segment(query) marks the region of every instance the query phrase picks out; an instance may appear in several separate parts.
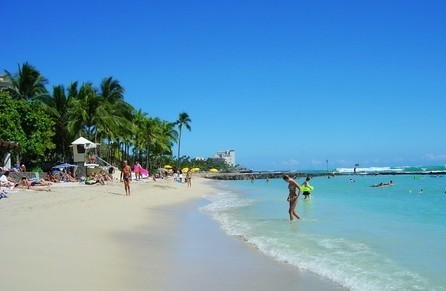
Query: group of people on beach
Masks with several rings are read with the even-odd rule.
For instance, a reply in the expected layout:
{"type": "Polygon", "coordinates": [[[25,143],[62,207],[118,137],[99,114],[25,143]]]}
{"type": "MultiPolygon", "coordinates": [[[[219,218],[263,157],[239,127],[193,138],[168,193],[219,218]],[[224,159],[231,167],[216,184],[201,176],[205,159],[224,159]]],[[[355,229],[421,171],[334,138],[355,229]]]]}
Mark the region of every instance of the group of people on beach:
{"type": "MultiPolygon", "coordinates": [[[[3,187],[10,190],[13,189],[22,189],[38,191],[51,191],[50,187],[45,188],[39,187],[36,186],[50,186],[52,183],[42,178],[37,180],[28,180],[27,176],[22,176],[22,178],[17,182],[9,176],[10,172],[6,170],[0,177],[0,188],[3,187]]],[[[1,198],[8,198],[7,194],[8,194],[5,190],[1,190],[1,198]]]]}
{"type": "MultiPolygon", "coordinates": [[[[130,196],[131,194],[130,187],[130,183],[132,179],[132,171],[135,175],[135,180],[142,179],[141,172],[142,166],[136,161],[133,170],[128,161],[124,160],[122,165],[120,177],[120,181],[124,183],[125,196],[130,196]]],[[[174,181],[182,183],[183,181],[183,172],[179,169],[173,169],[173,175],[174,181]]],[[[192,179],[192,169],[188,169],[185,176],[184,181],[188,187],[191,187],[192,179]]],[[[164,178],[164,176],[162,175],[153,174],[152,177],[154,181],[160,178],[164,178]]],[[[166,175],[166,173],[163,174],[166,175]]]]}
{"type": "Polygon", "coordinates": [[[298,219],[301,219],[301,217],[295,210],[301,191],[304,198],[305,199],[311,199],[310,193],[311,194],[310,190],[311,188],[309,181],[310,183],[310,177],[307,177],[303,184],[302,183],[302,187],[294,180],[288,175],[284,175],[283,180],[288,183],[288,196],[287,200],[289,203],[289,207],[288,214],[289,212],[290,221],[293,221],[294,217],[298,219]],[[302,189],[303,188],[306,190],[302,191],[302,189]]]}

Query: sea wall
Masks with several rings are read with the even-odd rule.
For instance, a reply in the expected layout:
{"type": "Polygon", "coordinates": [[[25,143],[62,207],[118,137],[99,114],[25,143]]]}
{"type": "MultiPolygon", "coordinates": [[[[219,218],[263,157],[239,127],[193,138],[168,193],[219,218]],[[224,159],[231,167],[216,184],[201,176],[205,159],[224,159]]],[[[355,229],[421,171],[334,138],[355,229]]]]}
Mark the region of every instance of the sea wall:
{"type": "Polygon", "coordinates": [[[318,176],[332,176],[336,175],[331,173],[317,174],[311,174],[300,172],[255,172],[251,173],[217,173],[207,174],[203,176],[206,178],[218,180],[241,180],[264,179],[269,179],[282,178],[285,174],[293,178],[300,178],[309,176],[313,177],[318,176]]]}

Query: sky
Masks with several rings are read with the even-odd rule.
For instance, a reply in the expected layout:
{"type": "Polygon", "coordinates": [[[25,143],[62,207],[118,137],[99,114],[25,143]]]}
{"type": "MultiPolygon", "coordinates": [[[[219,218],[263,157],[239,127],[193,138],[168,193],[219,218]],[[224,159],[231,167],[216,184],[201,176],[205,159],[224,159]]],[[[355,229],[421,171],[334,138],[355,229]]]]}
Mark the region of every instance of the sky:
{"type": "Polygon", "coordinates": [[[181,155],[210,158],[218,151],[236,150],[236,163],[255,170],[296,170],[352,167],[356,164],[365,167],[430,165],[446,165],[446,1],[428,0],[320,1],[316,0],[272,1],[252,0],[194,1],[114,1],[52,1],[10,1],[2,0],[2,27],[0,53],[0,69],[17,73],[19,65],[28,62],[39,70],[49,81],[48,90],[57,85],[68,86],[72,81],[91,82],[98,87],[103,79],[110,76],[118,80],[125,89],[125,100],[150,116],[174,122],[181,111],[188,113],[191,119],[191,131],[183,129],[181,144],[181,155]]]}

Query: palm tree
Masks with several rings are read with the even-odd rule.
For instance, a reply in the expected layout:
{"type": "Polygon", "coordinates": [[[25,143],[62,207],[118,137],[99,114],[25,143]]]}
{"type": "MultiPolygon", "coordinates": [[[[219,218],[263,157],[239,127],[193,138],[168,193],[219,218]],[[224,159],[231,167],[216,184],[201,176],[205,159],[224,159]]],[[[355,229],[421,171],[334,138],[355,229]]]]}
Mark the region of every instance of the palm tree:
{"type": "Polygon", "coordinates": [[[6,75],[8,79],[10,79],[12,86],[9,91],[12,97],[17,100],[23,99],[24,100],[31,100],[47,94],[45,86],[49,81],[33,66],[26,62],[22,66],[18,65],[19,69],[17,74],[13,75],[9,72],[5,70],[6,75]]]}
{"type": "Polygon", "coordinates": [[[133,124],[133,128],[132,126],[133,131],[134,141],[134,156],[136,160],[142,160],[142,150],[146,148],[147,137],[150,133],[150,127],[147,121],[149,119],[146,113],[140,109],[133,113],[133,119],[132,117],[133,124]]]}
{"type": "Polygon", "coordinates": [[[68,125],[68,114],[69,110],[70,96],[66,95],[64,86],[60,85],[58,86],[54,86],[52,95],[41,96],[39,99],[46,105],[48,110],[49,114],[54,122],[55,126],[55,131],[56,133],[53,138],[53,141],[56,146],[56,155],[59,155],[59,159],[62,161],[67,161],[69,150],[69,142],[74,136],[70,134],[67,127],[68,125]]]}
{"type": "Polygon", "coordinates": [[[131,130],[130,122],[131,118],[131,112],[134,108],[129,104],[121,99],[107,98],[103,97],[102,92],[98,93],[93,87],[92,83],[84,83],[77,92],[76,86],[72,86],[69,91],[77,97],[72,98],[70,104],[70,121],[69,125],[70,129],[78,135],[83,133],[96,142],[104,138],[117,138],[128,135],[127,131],[131,130]]]}
{"type": "Polygon", "coordinates": [[[71,131],[76,133],[76,135],[86,134],[88,139],[93,139],[96,134],[96,121],[97,115],[96,113],[99,106],[101,106],[101,102],[100,98],[97,93],[94,89],[92,83],[84,83],[82,85],[74,98],[70,99],[69,128],[71,131]]]}
{"type": "Polygon", "coordinates": [[[101,83],[101,87],[100,94],[107,102],[113,103],[117,101],[122,101],[124,98],[125,89],[121,86],[118,80],[114,80],[112,77],[108,77],[103,79],[101,83]]]}
{"type": "MultiPolygon", "coordinates": [[[[147,149],[146,147],[147,155],[147,163],[149,166],[149,155],[151,152],[155,163],[162,156],[165,154],[171,156],[172,152],[173,141],[175,141],[177,137],[176,131],[174,130],[175,124],[170,122],[165,121],[158,118],[151,118],[147,120],[146,129],[147,127],[147,149]]],[[[158,165],[160,168],[161,166],[159,163],[158,165]]]]}
{"type": "Polygon", "coordinates": [[[135,111],[132,105],[124,101],[124,97],[125,89],[120,84],[120,82],[112,77],[106,77],[101,82],[99,95],[101,96],[104,106],[98,109],[98,113],[101,113],[104,118],[98,119],[99,122],[98,127],[98,138],[107,138],[109,141],[114,140],[119,144],[119,140],[125,140],[125,147],[124,151],[125,155],[128,155],[129,143],[133,142],[132,135],[133,137],[134,125],[131,124],[134,117],[133,111],[135,111]]]}
{"type": "Polygon", "coordinates": [[[190,131],[191,131],[191,127],[190,124],[191,120],[189,116],[186,112],[181,112],[179,115],[178,119],[175,123],[178,127],[179,132],[178,141],[178,157],[177,155],[178,161],[178,168],[180,168],[180,153],[181,145],[182,127],[184,126],[190,131]]]}

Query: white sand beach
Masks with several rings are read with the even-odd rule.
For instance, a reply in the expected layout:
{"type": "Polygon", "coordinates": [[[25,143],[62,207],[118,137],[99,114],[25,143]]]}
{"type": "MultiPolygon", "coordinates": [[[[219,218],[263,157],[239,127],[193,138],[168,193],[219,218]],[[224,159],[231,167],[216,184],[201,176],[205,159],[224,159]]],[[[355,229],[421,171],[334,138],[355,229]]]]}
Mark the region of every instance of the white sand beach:
{"type": "Polygon", "coordinates": [[[122,184],[116,181],[104,186],[90,186],[68,183],[51,185],[51,192],[23,190],[15,190],[6,198],[0,200],[0,271],[2,275],[0,290],[282,290],[286,289],[309,290],[344,290],[335,284],[312,274],[300,271],[286,264],[277,262],[259,252],[239,239],[224,234],[213,220],[198,210],[200,198],[213,192],[212,183],[200,178],[194,178],[192,187],[169,180],[154,181],[150,180],[132,182],[132,195],[126,198],[122,184]]]}

